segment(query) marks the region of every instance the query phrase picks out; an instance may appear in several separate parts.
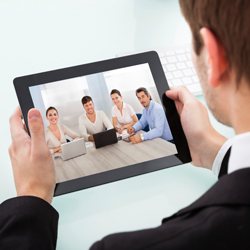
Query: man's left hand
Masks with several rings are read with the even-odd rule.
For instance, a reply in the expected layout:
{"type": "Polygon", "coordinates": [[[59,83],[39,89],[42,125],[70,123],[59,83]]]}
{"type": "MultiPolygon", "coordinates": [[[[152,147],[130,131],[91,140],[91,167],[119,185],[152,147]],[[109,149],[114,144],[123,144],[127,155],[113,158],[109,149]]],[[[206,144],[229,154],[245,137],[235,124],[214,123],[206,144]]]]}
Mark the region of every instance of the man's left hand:
{"type": "Polygon", "coordinates": [[[134,143],[135,144],[141,142],[141,137],[138,133],[137,135],[132,135],[134,136],[129,137],[130,141],[134,143]]]}
{"type": "Polygon", "coordinates": [[[37,109],[31,109],[28,114],[28,124],[30,131],[31,137],[28,135],[26,130],[22,121],[22,116],[20,108],[18,107],[10,118],[10,124],[12,143],[9,148],[9,152],[13,170],[15,184],[18,196],[35,196],[43,199],[49,203],[52,202],[56,180],[54,163],[50,152],[45,140],[44,126],[42,117],[40,113],[37,109]]]}

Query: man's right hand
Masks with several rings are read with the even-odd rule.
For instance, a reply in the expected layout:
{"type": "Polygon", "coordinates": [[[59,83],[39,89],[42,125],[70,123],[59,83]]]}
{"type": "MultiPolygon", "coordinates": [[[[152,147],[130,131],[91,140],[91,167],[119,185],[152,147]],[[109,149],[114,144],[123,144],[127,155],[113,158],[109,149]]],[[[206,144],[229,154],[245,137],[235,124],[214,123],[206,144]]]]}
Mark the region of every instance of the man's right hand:
{"type": "Polygon", "coordinates": [[[10,118],[10,129],[11,131],[12,143],[9,148],[9,153],[12,165],[15,184],[18,196],[35,196],[43,199],[49,203],[52,202],[56,180],[55,179],[55,169],[51,154],[45,140],[44,126],[41,114],[37,109],[31,109],[28,114],[28,122],[31,138],[27,133],[24,125],[22,121],[21,109],[18,107],[10,118]]]}
{"type": "Polygon", "coordinates": [[[88,141],[92,141],[93,142],[94,141],[94,137],[92,135],[88,137],[88,141]]]}
{"type": "Polygon", "coordinates": [[[131,133],[135,132],[135,129],[132,127],[128,127],[127,129],[127,133],[129,134],[133,134],[131,133]]]}
{"type": "Polygon", "coordinates": [[[211,125],[206,107],[200,102],[191,94],[187,88],[182,86],[183,87],[173,88],[166,92],[166,96],[173,100],[174,100],[178,113],[179,113],[182,126],[187,139],[192,159],[192,164],[196,166],[212,169],[213,162],[218,152],[227,139],[218,133],[211,125]]]}
{"type": "Polygon", "coordinates": [[[61,147],[60,145],[59,147],[57,147],[53,149],[54,153],[61,153],[62,152],[61,147]]]}

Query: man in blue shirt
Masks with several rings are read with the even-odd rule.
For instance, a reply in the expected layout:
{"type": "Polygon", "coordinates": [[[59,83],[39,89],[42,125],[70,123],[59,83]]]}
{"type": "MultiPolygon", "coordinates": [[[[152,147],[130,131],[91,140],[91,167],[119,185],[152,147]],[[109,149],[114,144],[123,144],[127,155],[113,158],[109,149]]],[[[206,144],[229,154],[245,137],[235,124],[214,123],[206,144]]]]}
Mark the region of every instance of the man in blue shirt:
{"type": "Polygon", "coordinates": [[[138,143],[144,140],[148,140],[150,139],[157,138],[158,137],[168,141],[173,142],[173,138],[166,118],[165,113],[162,106],[152,100],[150,95],[146,88],[137,88],[136,93],[137,97],[140,102],[144,108],[142,116],[140,120],[131,127],[128,128],[127,131],[130,135],[131,134],[138,131],[142,129],[143,129],[148,123],[151,130],[148,132],[143,134],[139,134],[131,136],[130,139],[133,143],[138,143]]]}

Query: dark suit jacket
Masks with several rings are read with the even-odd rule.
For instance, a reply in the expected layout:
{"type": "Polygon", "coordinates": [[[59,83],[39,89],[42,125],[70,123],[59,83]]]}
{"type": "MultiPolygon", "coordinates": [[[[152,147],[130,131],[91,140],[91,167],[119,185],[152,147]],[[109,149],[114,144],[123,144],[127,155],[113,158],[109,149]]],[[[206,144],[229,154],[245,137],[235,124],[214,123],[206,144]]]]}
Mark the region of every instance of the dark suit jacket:
{"type": "Polygon", "coordinates": [[[47,249],[45,250],[55,249],[56,247],[58,219],[59,216],[57,212],[50,204],[43,200],[39,198],[30,196],[24,196],[7,200],[0,205],[0,249],[3,250],[7,249],[16,250],[14,249],[34,250],[47,249]]]}
{"type": "MultiPolygon", "coordinates": [[[[110,235],[95,243],[90,250],[99,250],[103,249],[116,250],[125,250],[174,249],[185,249],[198,250],[250,249],[250,168],[236,171],[229,175],[225,175],[197,201],[168,218],[164,219],[162,225],[156,228],[110,235]]],[[[49,204],[39,198],[31,197],[19,197],[7,201],[0,205],[0,249],[55,249],[56,242],[58,214],[49,204]]],[[[224,167],[221,168],[220,176],[226,173],[227,163],[228,159],[224,160],[224,167]]]]}
{"type": "Polygon", "coordinates": [[[250,168],[239,170],[234,172],[226,176],[230,151],[229,149],[223,160],[219,176],[220,180],[200,198],[195,202],[189,206],[181,210],[172,216],[163,220],[162,225],[156,228],[149,229],[132,232],[120,233],[110,235],[95,243],[90,250],[121,250],[125,249],[134,250],[138,250],[183,249],[199,250],[250,249],[250,168]]]}

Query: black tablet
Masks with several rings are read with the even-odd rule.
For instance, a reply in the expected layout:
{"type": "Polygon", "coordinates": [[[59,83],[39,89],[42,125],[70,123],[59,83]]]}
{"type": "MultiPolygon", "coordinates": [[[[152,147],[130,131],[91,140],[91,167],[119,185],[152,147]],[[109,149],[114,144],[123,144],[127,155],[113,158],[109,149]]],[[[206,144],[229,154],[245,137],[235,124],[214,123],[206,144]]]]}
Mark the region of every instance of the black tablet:
{"type": "Polygon", "coordinates": [[[28,133],[27,114],[30,108],[37,108],[41,113],[43,118],[46,141],[54,160],[56,172],[56,181],[55,196],[143,174],[189,162],[191,158],[188,146],[174,102],[166,97],[164,93],[169,89],[168,83],[157,53],[153,51],[144,53],[107,60],[15,78],[14,85],[28,133]],[[99,148],[95,148],[93,142],[89,141],[91,133],[104,131],[109,124],[113,125],[114,118],[118,127],[123,129],[116,135],[127,137],[126,126],[135,128],[137,143],[127,142],[120,140],[116,143],[99,148]],[[85,138],[87,153],[64,162],[56,148],[67,141],[73,141],[80,137],[85,138]],[[59,137],[53,134],[53,128],[57,128],[60,133],[59,137]],[[115,91],[115,95],[110,95],[112,90],[118,90],[119,94],[115,91]],[[81,101],[85,97],[86,103],[81,101]],[[91,104],[90,108],[85,105],[91,104]]]}

